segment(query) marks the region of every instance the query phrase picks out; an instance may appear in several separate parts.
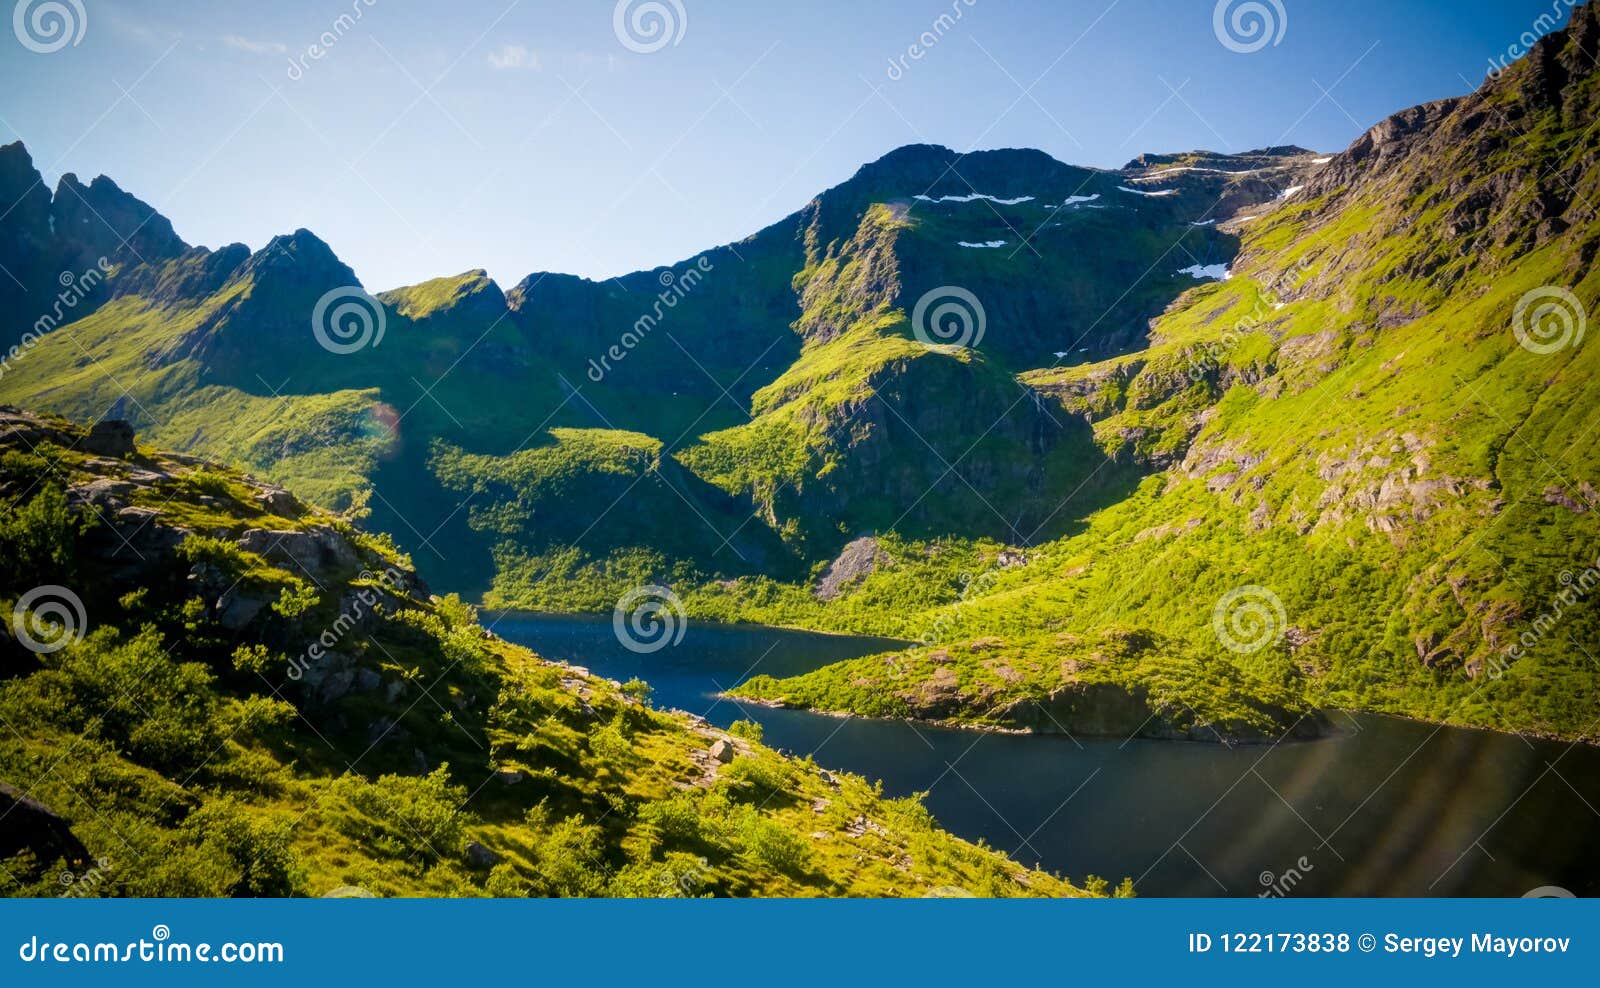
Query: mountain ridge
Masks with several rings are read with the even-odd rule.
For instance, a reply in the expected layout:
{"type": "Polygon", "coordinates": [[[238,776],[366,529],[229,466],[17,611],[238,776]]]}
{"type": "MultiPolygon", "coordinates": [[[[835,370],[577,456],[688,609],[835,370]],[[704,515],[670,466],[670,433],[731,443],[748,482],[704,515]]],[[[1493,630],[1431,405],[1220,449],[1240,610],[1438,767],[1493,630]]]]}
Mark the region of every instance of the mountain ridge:
{"type": "MultiPolygon", "coordinates": [[[[868,712],[944,712],[966,724],[1054,709],[1050,696],[1078,682],[1127,688],[1154,714],[1180,703],[1189,713],[1161,728],[1189,735],[1269,727],[1247,698],[1283,697],[1282,710],[1339,704],[1483,725],[1511,710],[1517,726],[1566,736],[1579,730],[1596,685],[1548,642],[1527,665],[1565,685],[1559,697],[1522,678],[1485,682],[1519,622],[1539,613],[1537,586],[1595,520],[1581,477],[1542,477],[1540,467],[1589,453],[1556,445],[1593,403],[1582,368],[1592,348],[1546,345],[1552,291],[1586,308],[1596,244],[1593,56],[1598,29],[1593,7],[1476,93],[1396,112],[1332,155],[1286,146],[1226,157],[1204,152],[1142,156],[1120,171],[1076,168],[1034,151],[955,152],[929,144],[897,148],[750,237],[681,263],[601,281],[533,274],[507,291],[473,272],[384,293],[360,348],[315,346],[309,315],[349,270],[324,258],[300,281],[261,259],[270,286],[254,297],[255,273],[164,310],[127,293],[40,341],[0,377],[0,397],[93,419],[113,407],[165,442],[221,454],[416,541],[443,582],[506,606],[599,610],[639,584],[678,587],[692,614],[923,638],[931,625],[942,640],[895,660],[925,681],[889,681],[877,659],[749,690],[764,699],[868,712]],[[1212,605],[1247,587],[1267,588],[1286,614],[1268,645],[1236,655],[1206,619],[1212,605]],[[821,598],[813,589],[849,545],[865,568],[821,598]],[[1004,645],[949,653],[951,623],[1004,645]]],[[[143,280],[210,287],[206,276],[143,280]]]]}

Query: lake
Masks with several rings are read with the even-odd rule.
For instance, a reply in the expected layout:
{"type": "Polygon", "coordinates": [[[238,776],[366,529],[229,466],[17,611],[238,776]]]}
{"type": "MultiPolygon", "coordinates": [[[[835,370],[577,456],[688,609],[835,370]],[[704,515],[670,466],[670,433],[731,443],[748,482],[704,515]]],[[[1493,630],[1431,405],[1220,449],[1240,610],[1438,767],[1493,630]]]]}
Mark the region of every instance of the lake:
{"type": "Polygon", "coordinates": [[[921,792],[941,825],[968,840],[982,839],[1020,860],[1079,880],[1092,872],[1114,881],[1131,876],[1142,896],[1444,896],[1517,897],[1538,888],[1559,887],[1586,898],[1600,893],[1600,749],[1368,715],[1335,713],[1341,735],[1318,741],[1255,746],[993,734],[741,704],[715,695],[755,674],[788,675],[898,646],[883,639],[819,635],[764,627],[690,624],[681,643],[646,656],[627,651],[613,634],[610,618],[506,614],[492,624],[497,634],[619,681],[638,676],[654,686],[654,704],[702,715],[721,728],[742,717],[762,723],[767,744],[879,781],[890,796],[921,792]]]}

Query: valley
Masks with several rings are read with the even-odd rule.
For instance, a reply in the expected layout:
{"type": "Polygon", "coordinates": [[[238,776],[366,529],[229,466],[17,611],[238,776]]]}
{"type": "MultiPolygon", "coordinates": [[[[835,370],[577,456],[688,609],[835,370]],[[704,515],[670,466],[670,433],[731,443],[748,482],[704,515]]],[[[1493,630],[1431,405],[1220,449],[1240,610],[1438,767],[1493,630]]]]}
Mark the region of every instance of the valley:
{"type": "Polygon", "coordinates": [[[608,613],[637,589],[655,588],[692,623],[743,622],[883,636],[912,644],[724,686],[762,704],[998,730],[1228,743],[1326,737],[1349,711],[1571,741],[1590,741],[1600,713],[1600,494],[1596,494],[1596,347],[1582,339],[1600,293],[1598,18],[1591,4],[1476,92],[1399,111],[1338,153],[1278,145],[1241,154],[1146,154],[1113,171],[1072,166],[1030,149],[970,152],[916,144],[887,153],[772,226],[678,263],[602,281],[538,271],[506,289],[478,270],[369,295],[331,246],[303,228],[251,249],[190,247],[155,210],[104,177],[46,190],[24,145],[0,147],[0,193],[19,204],[0,220],[0,259],[11,269],[0,402],[85,423],[125,419],[148,445],[244,470],[409,549],[429,584],[494,609],[608,613]]]}

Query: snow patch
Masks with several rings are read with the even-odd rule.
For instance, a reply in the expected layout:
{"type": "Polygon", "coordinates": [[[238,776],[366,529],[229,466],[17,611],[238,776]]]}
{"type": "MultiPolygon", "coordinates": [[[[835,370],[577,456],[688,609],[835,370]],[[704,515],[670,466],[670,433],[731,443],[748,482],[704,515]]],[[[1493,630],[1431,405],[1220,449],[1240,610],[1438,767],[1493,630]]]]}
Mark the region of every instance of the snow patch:
{"type": "Polygon", "coordinates": [[[958,246],[963,248],[986,249],[1000,248],[1006,245],[1008,241],[1002,240],[991,240],[993,241],[980,242],[976,243],[972,242],[958,242],[958,246]]]}
{"type": "Polygon", "coordinates": [[[1231,277],[1227,264],[1200,265],[1196,264],[1180,270],[1176,273],[1189,275],[1198,280],[1226,280],[1231,277]]]}
{"type": "Polygon", "coordinates": [[[1001,205],[1015,205],[1035,200],[1033,196],[1025,196],[1007,199],[979,193],[963,196],[944,196],[936,199],[928,196],[919,194],[914,197],[916,200],[933,203],[943,203],[947,202],[962,203],[968,203],[980,200],[986,200],[1001,205]]]}
{"type": "Polygon", "coordinates": [[[1214,219],[1209,219],[1207,220],[1191,222],[1190,225],[1194,227],[1206,227],[1215,225],[1217,221],[1214,219]]]}
{"type": "Polygon", "coordinates": [[[1303,190],[1304,186],[1297,185],[1288,188],[1278,195],[1277,199],[1288,199],[1303,190]]]}
{"type": "Polygon", "coordinates": [[[1327,157],[1324,157],[1313,159],[1311,163],[1319,165],[1327,164],[1333,160],[1331,156],[1327,157]]]}
{"type": "Polygon", "coordinates": [[[1161,197],[1175,195],[1180,191],[1176,189],[1167,189],[1155,191],[1145,191],[1131,188],[1124,186],[1118,186],[1118,190],[1133,194],[1149,197],[1161,197]]]}

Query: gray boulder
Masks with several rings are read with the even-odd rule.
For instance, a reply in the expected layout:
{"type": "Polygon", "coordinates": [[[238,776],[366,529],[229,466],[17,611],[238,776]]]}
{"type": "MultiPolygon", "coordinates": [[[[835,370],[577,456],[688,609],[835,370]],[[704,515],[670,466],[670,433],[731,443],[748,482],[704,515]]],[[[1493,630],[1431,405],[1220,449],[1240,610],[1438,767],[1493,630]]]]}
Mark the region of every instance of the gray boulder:
{"type": "Polygon", "coordinates": [[[125,420],[117,419],[106,419],[94,424],[82,442],[81,449],[100,456],[119,458],[135,453],[135,432],[131,424],[125,420]]]}

